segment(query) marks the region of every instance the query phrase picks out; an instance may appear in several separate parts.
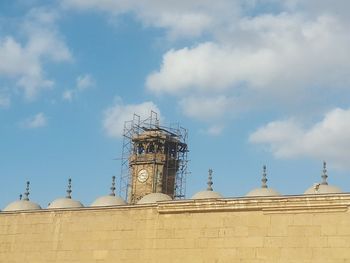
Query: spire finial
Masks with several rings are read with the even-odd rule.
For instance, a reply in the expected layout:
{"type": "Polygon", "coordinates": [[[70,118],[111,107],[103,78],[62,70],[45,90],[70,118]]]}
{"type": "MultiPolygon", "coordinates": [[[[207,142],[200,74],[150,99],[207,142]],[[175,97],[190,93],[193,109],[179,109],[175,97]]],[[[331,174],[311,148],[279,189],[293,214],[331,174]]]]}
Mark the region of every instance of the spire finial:
{"type": "Polygon", "coordinates": [[[266,184],[268,180],[267,181],[266,175],[267,177],[266,166],[267,165],[263,165],[263,167],[262,180],[261,178],[262,183],[261,187],[264,188],[268,188],[267,184],[266,184]]]}
{"type": "Polygon", "coordinates": [[[67,191],[66,190],[67,194],[66,198],[72,199],[71,198],[71,192],[72,194],[71,186],[72,188],[71,181],[72,181],[70,177],[68,180],[68,184],[67,191]]]}
{"type": "Polygon", "coordinates": [[[321,178],[322,176],[322,180],[321,184],[324,185],[328,185],[327,178],[328,178],[327,171],[327,165],[325,161],[323,161],[323,172],[321,178]]]}
{"type": "Polygon", "coordinates": [[[25,191],[23,200],[28,201],[29,201],[29,193],[30,195],[29,189],[30,183],[28,180],[26,183],[26,191],[25,191]]]}
{"type": "Polygon", "coordinates": [[[212,175],[213,171],[212,169],[209,169],[208,174],[208,179],[207,186],[208,184],[207,190],[209,191],[213,191],[212,185],[213,185],[212,179],[212,175]]]}
{"type": "Polygon", "coordinates": [[[110,196],[115,196],[115,188],[116,190],[115,183],[115,178],[117,177],[113,176],[112,177],[112,184],[110,188],[111,191],[110,196]]]}

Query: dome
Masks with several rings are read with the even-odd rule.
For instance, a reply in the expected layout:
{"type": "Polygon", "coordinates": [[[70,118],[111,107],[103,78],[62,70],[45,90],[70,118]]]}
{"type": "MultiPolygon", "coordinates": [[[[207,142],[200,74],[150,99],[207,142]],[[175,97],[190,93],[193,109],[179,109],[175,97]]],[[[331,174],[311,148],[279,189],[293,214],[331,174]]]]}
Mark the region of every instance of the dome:
{"type": "Polygon", "coordinates": [[[341,193],[342,191],[341,189],[335,186],[331,185],[316,184],[313,186],[308,188],[304,193],[305,194],[319,194],[336,193],[341,193]]]}
{"type": "Polygon", "coordinates": [[[103,196],[96,199],[91,205],[92,207],[101,206],[110,206],[125,205],[127,204],[122,198],[118,197],[115,196],[115,176],[112,176],[112,184],[110,188],[111,192],[110,195],[103,196]]]}
{"type": "Polygon", "coordinates": [[[20,196],[20,200],[15,201],[6,206],[3,211],[16,211],[33,210],[37,210],[41,209],[40,205],[37,204],[29,200],[29,187],[30,183],[31,182],[27,181],[26,186],[26,192],[24,193],[24,197],[22,200],[22,193],[20,196]]]}
{"type": "Polygon", "coordinates": [[[76,208],[83,207],[82,203],[76,200],[70,198],[64,197],[66,198],[59,198],[50,203],[48,207],[47,207],[48,209],[65,208],[76,208]]]}
{"type": "Polygon", "coordinates": [[[62,198],[59,198],[51,202],[47,208],[49,209],[66,208],[76,208],[83,207],[82,203],[78,201],[71,198],[71,192],[72,194],[71,185],[71,181],[72,181],[69,177],[68,182],[68,188],[66,192],[67,192],[67,196],[62,198]]]}
{"type": "Polygon", "coordinates": [[[268,188],[267,184],[266,184],[268,180],[266,177],[267,175],[266,169],[266,165],[264,165],[263,168],[262,178],[261,180],[262,184],[260,188],[256,188],[247,193],[246,196],[250,197],[255,196],[276,196],[281,195],[279,192],[272,188],[268,188]]]}
{"type": "Polygon", "coordinates": [[[127,204],[122,198],[110,195],[106,195],[98,198],[91,204],[92,207],[101,206],[110,206],[125,205],[127,204]]]}
{"type": "Polygon", "coordinates": [[[279,192],[271,188],[256,188],[247,193],[246,196],[275,196],[282,195],[279,192]]]}
{"type": "Polygon", "coordinates": [[[321,176],[322,180],[322,182],[321,183],[317,183],[307,189],[304,193],[305,194],[320,194],[337,193],[341,193],[342,191],[341,189],[335,186],[331,185],[328,184],[327,179],[328,178],[327,171],[326,162],[323,162],[323,172],[321,176]]]}
{"type": "Polygon", "coordinates": [[[223,198],[223,197],[220,193],[213,191],[208,190],[204,190],[204,191],[197,192],[197,193],[193,195],[191,199],[200,199],[217,198],[223,198]]]}
{"type": "Polygon", "coordinates": [[[146,204],[155,203],[161,201],[171,201],[172,199],[171,197],[163,193],[150,193],[141,198],[137,203],[138,204],[146,204]]]}
{"type": "Polygon", "coordinates": [[[220,193],[213,191],[212,184],[213,186],[212,177],[213,170],[209,168],[208,174],[208,180],[207,185],[208,185],[207,189],[196,193],[196,194],[193,195],[191,199],[201,199],[218,198],[223,198],[223,197],[220,193]]]}
{"type": "Polygon", "coordinates": [[[18,200],[11,203],[4,208],[3,211],[13,211],[30,210],[37,210],[41,209],[40,205],[37,204],[28,200],[18,200]]]}

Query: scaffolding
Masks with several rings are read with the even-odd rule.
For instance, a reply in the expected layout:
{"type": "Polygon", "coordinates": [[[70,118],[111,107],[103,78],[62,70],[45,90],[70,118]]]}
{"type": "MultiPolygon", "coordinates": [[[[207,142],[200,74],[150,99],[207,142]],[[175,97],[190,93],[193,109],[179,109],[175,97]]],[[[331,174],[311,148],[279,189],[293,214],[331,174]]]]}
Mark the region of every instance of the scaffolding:
{"type": "Polygon", "coordinates": [[[177,123],[171,124],[168,126],[162,126],[161,127],[157,112],[151,111],[150,116],[145,119],[141,119],[140,115],[134,114],[133,119],[125,122],[124,124],[123,141],[121,161],[121,168],[119,180],[119,195],[129,202],[131,193],[132,174],[130,162],[130,157],[136,149],[133,140],[143,134],[150,131],[164,134],[173,139],[174,147],[169,147],[165,149],[167,156],[176,156],[172,160],[172,165],[165,164],[166,169],[176,169],[171,172],[169,170],[164,174],[175,174],[175,181],[172,185],[174,194],[174,199],[184,199],[186,192],[186,178],[188,174],[187,170],[188,166],[188,149],[187,145],[188,135],[188,131],[177,123]],[[174,152],[168,152],[170,151],[176,151],[174,152]]]}

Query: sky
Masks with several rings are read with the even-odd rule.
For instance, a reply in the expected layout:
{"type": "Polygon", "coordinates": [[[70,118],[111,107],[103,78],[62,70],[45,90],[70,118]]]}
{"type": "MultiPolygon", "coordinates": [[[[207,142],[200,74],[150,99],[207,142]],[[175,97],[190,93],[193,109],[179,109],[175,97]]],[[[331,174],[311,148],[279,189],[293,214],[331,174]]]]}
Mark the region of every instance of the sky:
{"type": "Polygon", "coordinates": [[[24,192],[26,180],[31,182],[30,199],[45,207],[53,200],[65,195],[68,178],[72,178],[72,196],[88,206],[98,196],[108,194],[112,176],[120,176],[124,121],[132,119],[134,112],[145,119],[152,110],[158,113],[163,125],[177,122],[188,129],[189,161],[186,193],[188,198],[198,191],[206,188],[208,169],[213,168],[213,188],[226,197],[238,197],[261,185],[261,172],[263,164],[267,166],[268,185],[285,195],[302,194],[307,188],[321,180],[322,162],[327,161],[329,184],[336,185],[346,191],[350,191],[350,51],[350,20],[348,13],[350,2],[346,0],[219,0],[215,1],[179,0],[63,0],[59,1],[19,0],[1,0],[0,8],[0,210],[24,192]]]}

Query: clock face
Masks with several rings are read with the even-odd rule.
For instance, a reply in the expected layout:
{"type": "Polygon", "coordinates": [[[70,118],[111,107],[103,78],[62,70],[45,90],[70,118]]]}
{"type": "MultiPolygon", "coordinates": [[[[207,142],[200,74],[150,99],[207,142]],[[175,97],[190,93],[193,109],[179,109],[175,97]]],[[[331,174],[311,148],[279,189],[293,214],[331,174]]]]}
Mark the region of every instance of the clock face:
{"type": "Polygon", "coordinates": [[[142,183],[146,182],[149,176],[147,170],[143,169],[139,171],[138,174],[138,178],[137,176],[138,181],[142,183]]]}

